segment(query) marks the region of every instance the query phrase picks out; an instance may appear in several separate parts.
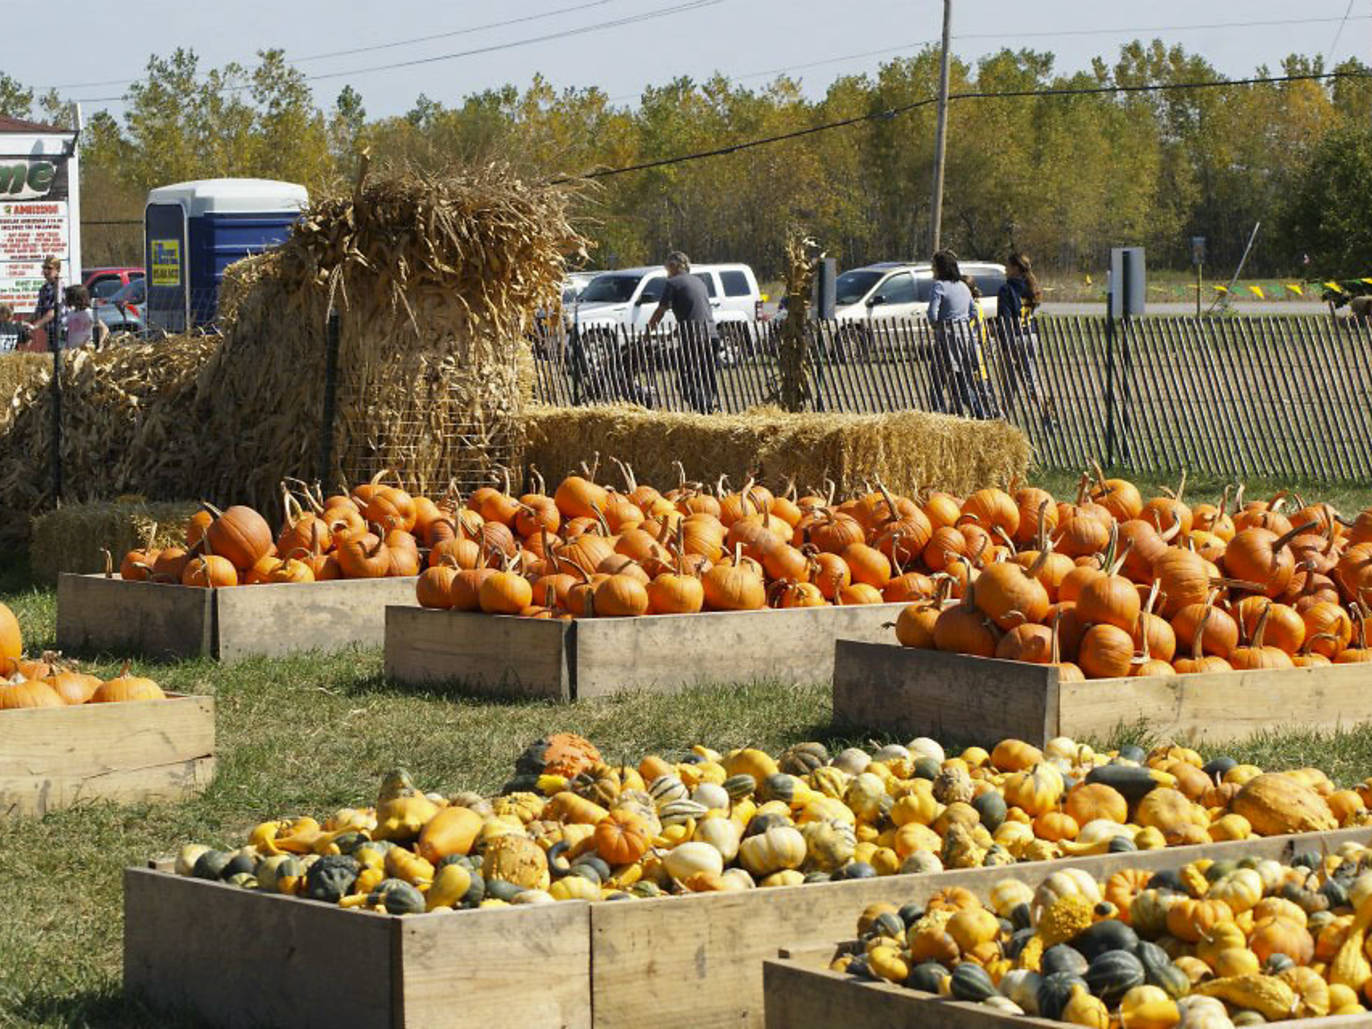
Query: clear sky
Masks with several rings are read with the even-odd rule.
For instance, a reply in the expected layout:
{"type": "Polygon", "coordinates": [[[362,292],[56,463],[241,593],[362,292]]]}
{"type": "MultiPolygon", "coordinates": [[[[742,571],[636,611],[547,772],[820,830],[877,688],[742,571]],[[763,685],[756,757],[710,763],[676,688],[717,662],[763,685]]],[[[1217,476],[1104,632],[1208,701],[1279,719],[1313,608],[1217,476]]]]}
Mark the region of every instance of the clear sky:
{"type": "MultiPolygon", "coordinates": [[[[81,1],[63,7],[63,19],[80,20],[76,36],[55,48],[36,41],[30,10],[16,3],[0,3],[0,25],[12,17],[23,21],[3,56],[3,70],[27,86],[61,86],[63,95],[120,113],[124,82],[141,74],[148,55],[190,46],[202,57],[202,67],[251,59],[258,48],[277,47],[311,77],[316,101],[326,108],[346,83],[361,91],[369,117],[404,113],[420,93],[451,106],[468,93],[510,82],[523,87],[538,72],[557,85],[599,85],[614,99],[632,102],[644,86],[684,75],[702,79],[716,71],[758,86],[786,68],[816,97],[839,74],[863,72],[938,37],[940,0],[517,0],[501,4],[407,0],[248,0],[226,3],[197,0],[153,8],[81,1]],[[452,54],[492,47],[504,49],[448,58],[452,54]],[[378,70],[401,62],[425,62],[378,70]]],[[[1353,54],[1372,64],[1372,0],[1227,0],[1153,0],[1149,4],[1055,0],[954,0],[954,52],[967,61],[1006,46],[1052,50],[1063,72],[1085,68],[1094,54],[1112,57],[1127,39],[1158,37],[1204,55],[1225,74],[1238,77],[1293,51],[1330,56],[1334,62],[1353,54]]]]}

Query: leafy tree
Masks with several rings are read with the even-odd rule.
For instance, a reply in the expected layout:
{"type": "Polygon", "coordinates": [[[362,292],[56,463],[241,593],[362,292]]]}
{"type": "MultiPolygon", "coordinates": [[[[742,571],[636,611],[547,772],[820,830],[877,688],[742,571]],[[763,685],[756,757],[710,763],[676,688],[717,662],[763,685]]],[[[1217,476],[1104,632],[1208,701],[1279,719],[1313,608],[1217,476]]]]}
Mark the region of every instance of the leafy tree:
{"type": "Polygon", "coordinates": [[[1282,214],[1278,233],[1288,268],[1322,278],[1360,277],[1372,271],[1372,161],[1372,132],[1365,127],[1340,127],[1325,135],[1296,176],[1291,201],[1282,214]],[[1310,260],[1308,268],[1302,262],[1307,254],[1310,260]]]}
{"type": "Polygon", "coordinates": [[[0,115],[24,119],[29,117],[33,101],[34,93],[31,88],[26,89],[17,81],[3,72],[0,72],[0,115]]]}

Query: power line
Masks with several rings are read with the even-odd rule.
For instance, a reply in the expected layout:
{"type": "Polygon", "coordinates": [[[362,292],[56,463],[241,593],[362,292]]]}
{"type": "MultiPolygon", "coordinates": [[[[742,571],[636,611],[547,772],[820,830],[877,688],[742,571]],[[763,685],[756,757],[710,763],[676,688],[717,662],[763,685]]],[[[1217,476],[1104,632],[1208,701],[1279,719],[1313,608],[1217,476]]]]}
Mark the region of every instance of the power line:
{"type": "MultiPolygon", "coordinates": [[[[1173,32],[1331,23],[1346,20],[1336,17],[1325,18],[1286,19],[1129,28],[1073,30],[1046,32],[1013,33],[1015,38],[1075,35],[1096,35],[1156,32],[1173,32]]],[[[896,53],[901,53],[937,43],[935,38],[906,44],[829,58],[767,70],[728,76],[732,81],[745,81],[758,78],[772,77],[810,68],[896,53]]],[[[998,39],[1005,37],[1006,33],[965,33],[952,35],[953,40],[998,39]]],[[[610,103],[639,99],[641,93],[625,94],[609,98],[610,103]]],[[[1372,15],[1364,15],[1350,20],[1372,20],[1372,15]]]]}
{"type": "MultiPolygon", "coordinates": [[[[1239,28],[1267,27],[1333,23],[1342,20],[1337,17],[1284,19],[1164,26],[1129,28],[1067,29],[1048,31],[1014,32],[1014,38],[1028,38],[1103,35],[1161,32],[1194,31],[1239,28]]],[[[954,39],[974,39],[1003,38],[1007,33],[955,34],[954,39]]],[[[1364,15],[1351,20],[1372,20],[1372,15],[1364,15]]],[[[1346,14],[1343,20],[1349,20],[1346,14]]]]}
{"type": "MultiPolygon", "coordinates": [[[[475,48],[457,52],[343,71],[320,73],[301,77],[306,82],[342,78],[441,62],[466,57],[482,55],[541,43],[569,38],[603,30],[689,12],[722,4],[727,0],[690,0],[679,5],[515,41],[475,48]]],[[[123,100],[123,96],[105,97],[77,98],[77,102],[94,103],[123,100]]],[[[226,92],[238,92],[253,88],[249,83],[224,88],[226,92]]]]}
{"type": "MultiPolygon", "coordinates": [[[[435,41],[441,39],[457,37],[530,22],[611,4],[617,0],[591,0],[591,1],[536,14],[413,38],[337,51],[292,58],[290,63],[294,64],[435,41]]],[[[71,89],[96,88],[131,84],[140,80],[134,79],[58,84],[45,88],[56,89],[71,89]]]]}
{"type": "Polygon", "coordinates": [[[1341,37],[1344,28],[1349,20],[1354,4],[1354,0],[1349,0],[1344,16],[1340,21],[1333,40],[1327,53],[1325,63],[1330,64],[1335,50],[1341,37]]]}
{"type": "MultiPolygon", "coordinates": [[[[949,100],[1032,98],[1064,96],[1160,92],[1347,78],[1372,78],[1372,72],[1321,72],[1303,74],[1214,80],[1194,82],[1133,85],[1106,85],[1095,87],[1068,87],[1032,90],[974,91],[949,94],[949,100]]],[[[582,180],[607,178],[627,173],[677,165],[713,157],[722,156],[871,121],[885,120],[936,103],[938,98],[926,98],[913,102],[776,135],[737,143],[709,150],[649,161],[622,167],[592,171],[580,176],[566,176],[550,180],[551,185],[566,184],[582,180]]]]}

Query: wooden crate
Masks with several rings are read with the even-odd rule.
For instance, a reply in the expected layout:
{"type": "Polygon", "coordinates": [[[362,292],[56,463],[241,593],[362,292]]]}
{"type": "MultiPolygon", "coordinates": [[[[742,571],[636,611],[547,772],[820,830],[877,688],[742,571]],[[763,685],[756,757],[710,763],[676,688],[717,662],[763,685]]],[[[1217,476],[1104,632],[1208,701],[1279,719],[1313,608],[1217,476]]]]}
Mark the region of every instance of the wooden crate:
{"type": "Polygon", "coordinates": [[[839,638],[878,640],[888,638],[892,623],[904,604],[737,612],[709,612],[692,615],[565,621],[529,619],[417,608],[393,608],[387,611],[385,661],[387,678],[415,686],[457,684],[481,692],[513,696],[576,700],[638,690],[670,692],[697,684],[766,681],[796,684],[827,682],[832,675],[835,643],[839,638]]]}
{"type": "Polygon", "coordinates": [[[837,726],[990,745],[1004,738],[1020,738],[1040,747],[1053,737],[1106,740],[1119,728],[1145,723],[1152,734],[1182,742],[1207,745],[1243,739],[1274,726],[1326,731],[1372,722],[1372,666],[1353,664],[1312,668],[1062,682],[1053,667],[901,647],[896,644],[841,640],[836,645],[833,691],[834,722],[837,726]]]}
{"type": "Polygon", "coordinates": [[[200,792],[213,778],[215,741],[214,700],[206,696],[170,696],[164,700],[0,711],[0,815],[41,815],[85,801],[100,799],[124,803],[180,799],[200,792]]]}
{"type": "Polygon", "coordinates": [[[124,989],[160,1009],[191,1012],[198,1024],[232,1027],[286,1024],[319,1029],[472,1025],[586,1027],[591,1026],[588,903],[571,902],[401,917],[340,909],[332,905],[245,890],[150,869],[131,868],[124,875],[124,989]]]}
{"type": "MultiPolygon", "coordinates": [[[[592,942],[592,1003],[597,1029],[633,1029],[645,1025],[690,1025],[694,1027],[762,1026],[764,1005],[763,962],[784,946],[796,950],[833,950],[837,942],[852,937],[859,913],[870,903],[925,903],[934,892],[952,886],[964,886],[985,899],[994,884],[1008,877],[1034,881],[1062,867],[1079,867],[1102,879],[1123,868],[1175,869],[1202,857],[1235,859],[1248,856],[1288,859],[1297,851],[1331,849],[1346,841],[1372,842],[1372,829],[1361,828],[1324,833],[1270,838],[921,875],[912,875],[592,905],[590,915],[592,942]]],[[[945,1025],[941,1022],[900,1019],[884,1025],[945,1025]]]]}
{"type": "MultiPolygon", "coordinates": [[[[1062,1022],[1024,1015],[1011,1015],[980,1004],[955,1001],[888,983],[859,981],[825,967],[835,948],[801,952],[782,947],[779,957],[763,962],[763,975],[766,1002],[766,1029],[885,1029],[895,1026],[923,1026],[953,1029],[1062,1029],[1062,1022]]],[[[1368,1029],[1372,1024],[1372,1014],[1365,1013],[1303,1020],[1284,1020],[1269,1024],[1314,1029],[1368,1029]]]]}
{"type": "Polygon", "coordinates": [[[123,580],[99,575],[63,574],[58,581],[57,644],[68,652],[131,654],[179,658],[207,656],[228,662],[254,657],[279,657],[312,650],[338,650],[354,644],[379,647],[384,640],[385,610],[389,605],[415,605],[415,577],[338,581],[298,584],[268,584],[215,590],[123,580]]]}

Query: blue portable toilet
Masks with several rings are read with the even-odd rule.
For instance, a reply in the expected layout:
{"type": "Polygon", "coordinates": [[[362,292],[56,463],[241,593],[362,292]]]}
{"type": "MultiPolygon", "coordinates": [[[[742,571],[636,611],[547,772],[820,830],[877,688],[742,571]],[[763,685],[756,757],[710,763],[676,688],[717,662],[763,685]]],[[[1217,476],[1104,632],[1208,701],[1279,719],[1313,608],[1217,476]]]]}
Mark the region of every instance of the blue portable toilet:
{"type": "Polygon", "coordinates": [[[226,178],[185,182],[149,190],[145,212],[146,327],[176,333],[213,324],[216,316],[219,285],[227,265],[282,243],[309,200],[304,186],[280,181],[245,178],[226,178]]]}

